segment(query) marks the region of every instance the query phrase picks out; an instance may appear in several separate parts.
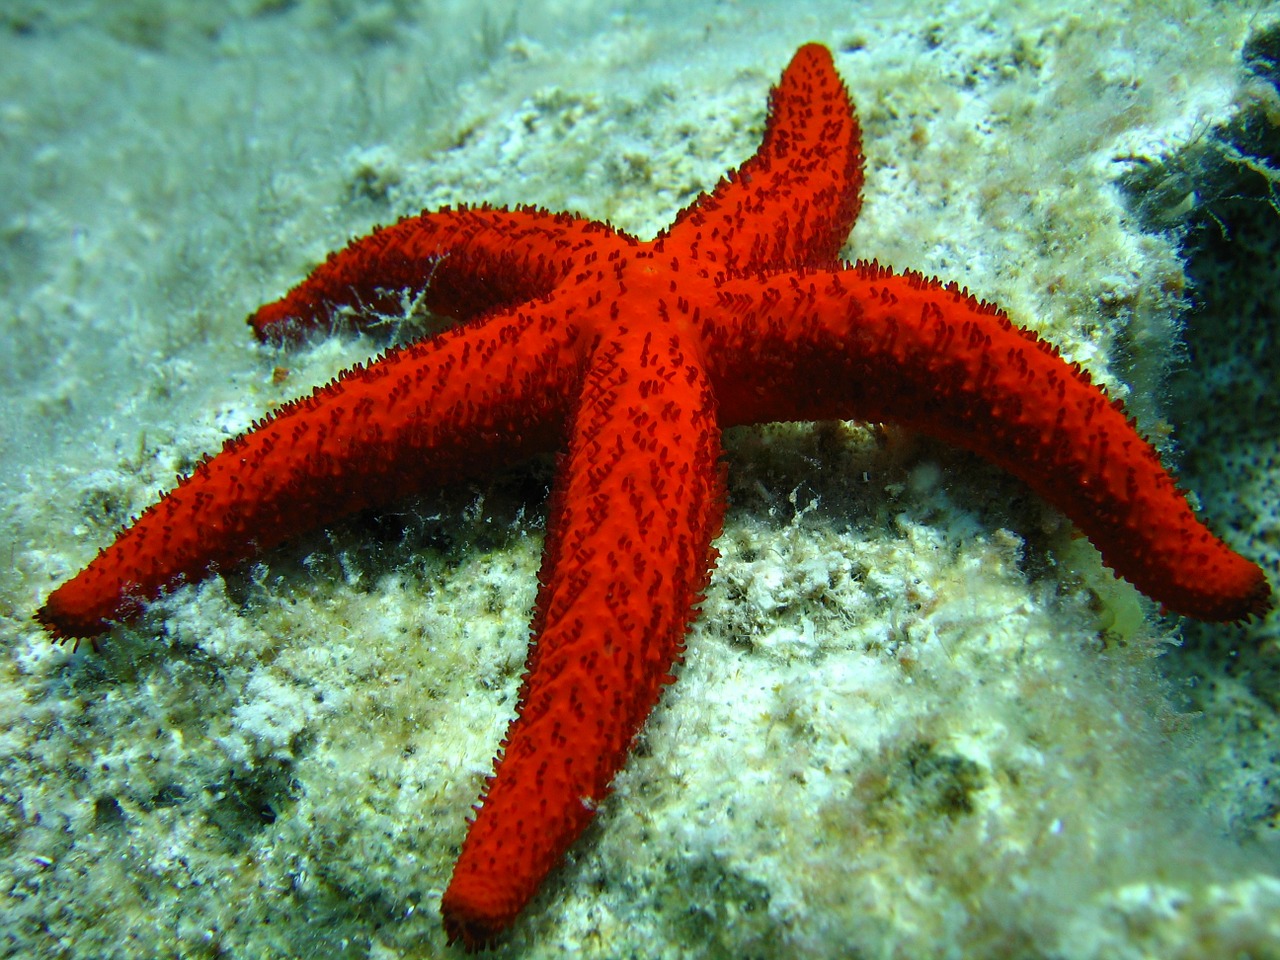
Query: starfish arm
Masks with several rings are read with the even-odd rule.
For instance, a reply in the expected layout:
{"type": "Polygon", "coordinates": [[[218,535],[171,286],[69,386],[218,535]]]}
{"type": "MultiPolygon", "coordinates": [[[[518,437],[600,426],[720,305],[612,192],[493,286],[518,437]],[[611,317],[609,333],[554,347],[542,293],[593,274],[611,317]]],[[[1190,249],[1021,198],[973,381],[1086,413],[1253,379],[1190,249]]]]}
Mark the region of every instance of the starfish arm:
{"type": "Polygon", "coordinates": [[[367,326],[382,316],[400,314],[405,290],[420,297],[431,312],[464,319],[548,294],[573,268],[576,259],[595,245],[609,248],[634,241],[603,224],[528,207],[511,210],[483,206],[426,212],[378,229],[334,253],[284,297],[261,307],[247,319],[259,339],[278,343],[296,339],[315,328],[329,326],[335,313],[347,307],[351,324],[367,326]]]}
{"type": "Polygon", "coordinates": [[[58,639],[93,637],[140,612],[143,604],[182,582],[196,581],[302,533],[360,510],[395,501],[421,489],[556,447],[575,368],[569,339],[548,337],[546,317],[517,312],[474,327],[462,328],[388,354],[370,367],[356,367],[307,397],[291,402],[224,447],[130,525],[78,575],[54,591],[36,616],[58,639]]]}
{"type": "Polygon", "coordinates": [[[768,420],[857,419],[898,422],[975,452],[1022,479],[1084,531],[1111,568],[1168,609],[1206,621],[1235,620],[1266,613],[1271,590],[1260,568],[1228,548],[1198,520],[1151,445],[1139,435],[1119,402],[1109,401],[1078,366],[1065,363],[1052,347],[963,291],[911,273],[896,275],[871,263],[836,272],[780,274],[766,280],[728,282],[720,288],[722,324],[708,326],[708,354],[722,361],[713,371],[724,425],[768,420]]]}
{"type": "Polygon", "coordinates": [[[479,947],[508,926],[592,817],[681,654],[684,635],[708,579],[723,510],[719,433],[708,381],[688,342],[661,329],[603,343],[593,354],[553,499],[527,673],[514,720],[441,904],[449,939],[479,947]]]}
{"type": "Polygon", "coordinates": [[[834,266],[859,210],[863,160],[859,128],[848,93],[825,47],[809,43],[798,50],[771,94],[765,134],[758,153],[681,213],[669,229],[659,236],[656,248],[713,262],[725,272],[747,272],[802,263],[824,267],[834,266]]]}

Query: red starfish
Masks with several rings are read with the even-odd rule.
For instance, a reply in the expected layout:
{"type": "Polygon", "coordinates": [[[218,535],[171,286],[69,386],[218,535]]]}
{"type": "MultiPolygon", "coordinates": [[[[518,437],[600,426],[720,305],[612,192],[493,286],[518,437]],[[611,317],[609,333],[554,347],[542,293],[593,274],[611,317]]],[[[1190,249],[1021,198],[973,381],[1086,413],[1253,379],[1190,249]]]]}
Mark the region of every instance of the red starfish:
{"type": "Polygon", "coordinates": [[[975,451],[1018,476],[1077,523],[1116,571],[1174,611],[1209,620],[1235,620],[1268,610],[1271,590],[1261,570],[1226,547],[1199,523],[1157,457],[1121,411],[1051,347],[954,285],[837,258],[860,205],[862,154],[853,106],[824,46],[800,48],[772,94],[764,141],[755,156],[647,244],[601,223],[530,209],[448,209],[413,217],[352,242],[281,300],[261,308],[249,320],[262,339],[288,340],[352,307],[361,316],[397,311],[403,288],[419,291],[429,309],[468,321],[450,331],[395,351],[280,409],[199,467],[45,603],[37,618],[59,639],[95,636],[178,583],[199,579],[321,524],[546,450],[562,450],[550,512],[528,667],[517,711],[441,905],[449,938],[479,947],[508,926],[590,820],[666,683],[712,567],[725,499],[718,462],[722,427],[779,420],[850,419],[897,422],[975,451]]]}

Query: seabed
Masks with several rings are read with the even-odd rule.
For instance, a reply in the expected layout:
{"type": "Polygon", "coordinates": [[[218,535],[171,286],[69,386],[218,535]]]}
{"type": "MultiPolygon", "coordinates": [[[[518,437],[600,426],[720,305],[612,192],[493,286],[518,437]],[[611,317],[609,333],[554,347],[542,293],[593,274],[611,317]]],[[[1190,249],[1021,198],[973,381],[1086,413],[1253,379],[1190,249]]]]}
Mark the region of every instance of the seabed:
{"type": "MultiPolygon", "coordinates": [[[[756,149],[769,88],[800,42],[828,44],[860,110],[867,164],[863,212],[844,252],[957,281],[1049,339],[1127,405],[1202,503],[1208,522],[1280,584],[1277,303],[1280,5],[1232,3],[951,3],[926,14],[912,3],[325,2],[9,2],[0,11],[0,542],[9,545],[0,573],[0,955],[30,957],[423,957],[448,955],[437,911],[470,811],[514,707],[542,543],[548,462],[307,535],[248,566],[177,591],[91,650],[54,647],[30,618],[44,598],[201,457],[278,405],[434,322],[388,317],[385,337],[338,335],[284,351],[256,345],[242,321],[352,236],[420,209],[465,202],[568,208],[647,237],[756,149]]],[[[1259,958],[1280,958],[1280,619],[1239,627],[1180,624],[1112,576],[1069,524],[1014,481],[972,457],[891,427],[827,423],[731,430],[726,439],[730,502],[717,570],[681,667],[598,818],[494,954],[508,957],[1259,958]]]]}

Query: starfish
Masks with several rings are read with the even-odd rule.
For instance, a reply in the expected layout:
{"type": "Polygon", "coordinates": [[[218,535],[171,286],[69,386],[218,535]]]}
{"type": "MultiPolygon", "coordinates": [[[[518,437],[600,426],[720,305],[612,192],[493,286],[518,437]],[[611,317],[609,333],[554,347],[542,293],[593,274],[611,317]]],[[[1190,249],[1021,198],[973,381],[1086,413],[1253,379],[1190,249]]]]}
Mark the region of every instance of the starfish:
{"type": "Polygon", "coordinates": [[[854,107],[825,47],[801,46],[771,94],[765,137],[756,154],[647,243],[600,222],[534,209],[448,208],[411,217],[352,242],[281,299],[248,318],[259,338],[283,344],[340,320],[358,325],[400,309],[407,288],[433,311],[465,322],[386,354],[276,411],[201,464],[47,600],[36,616],[57,640],[95,637],[180,583],[199,580],[320,525],[546,451],[559,451],[525,677],[516,712],[461,849],[441,907],[448,940],[482,948],[507,928],[592,818],[672,673],[714,563],[725,497],[720,461],[723,428],[778,420],[857,419],[894,422],[969,449],[1021,478],[1083,530],[1112,568],[1169,610],[1224,622],[1264,614],[1272,601],[1264,573],[1208,532],[1123,410],[1047,344],[955,285],[838,257],[860,207],[863,157],[854,107]]]}

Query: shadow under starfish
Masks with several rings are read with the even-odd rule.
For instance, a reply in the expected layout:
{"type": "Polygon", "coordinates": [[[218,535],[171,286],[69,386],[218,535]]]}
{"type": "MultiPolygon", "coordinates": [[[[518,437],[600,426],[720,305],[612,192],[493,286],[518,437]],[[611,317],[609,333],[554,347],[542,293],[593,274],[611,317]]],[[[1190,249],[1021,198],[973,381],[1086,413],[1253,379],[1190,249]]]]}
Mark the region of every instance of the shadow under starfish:
{"type": "Polygon", "coordinates": [[[896,422],[976,452],[1016,475],[1070,518],[1097,546],[1107,564],[1169,609],[1205,620],[1236,620],[1267,611],[1271,590],[1260,568],[1225,546],[1199,522],[1155,453],[1122,411],[1050,346],[956,286],[863,262],[845,265],[838,255],[859,211],[863,160],[854,108],[824,46],[801,47],[772,93],[765,137],[756,154],[649,243],[595,221],[533,209],[458,208],[423,213],[354,241],[279,301],[263,306],[249,320],[259,338],[285,343],[352,311],[357,324],[396,310],[409,288],[433,311],[465,322],[436,336],[394,350],[275,412],[209,458],[48,599],[36,616],[58,640],[95,637],[174,586],[202,578],[341,517],[549,451],[560,450],[525,678],[517,711],[441,902],[448,939],[480,948],[508,927],[591,819],[666,683],[711,572],[724,505],[720,431],[727,426],[783,420],[850,419],[896,422]]]}

